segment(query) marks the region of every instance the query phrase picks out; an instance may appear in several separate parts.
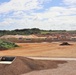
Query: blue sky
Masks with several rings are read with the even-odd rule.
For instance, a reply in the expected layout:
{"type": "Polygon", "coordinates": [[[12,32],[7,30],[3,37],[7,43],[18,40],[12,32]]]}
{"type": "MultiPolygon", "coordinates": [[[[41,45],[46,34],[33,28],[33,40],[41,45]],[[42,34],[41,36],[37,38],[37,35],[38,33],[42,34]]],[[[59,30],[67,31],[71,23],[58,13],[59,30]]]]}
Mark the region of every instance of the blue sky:
{"type": "Polygon", "coordinates": [[[76,30],[76,1],[74,0],[0,0],[0,30],[5,30],[3,29],[10,30],[15,29],[30,28],[36,28],[34,27],[38,28],[43,29],[49,30],[47,29],[56,30],[76,30]]]}
{"type": "Polygon", "coordinates": [[[11,1],[9,0],[0,0],[0,4],[11,1]]]}
{"type": "Polygon", "coordinates": [[[11,0],[0,0],[0,3],[9,2],[11,0]]]}

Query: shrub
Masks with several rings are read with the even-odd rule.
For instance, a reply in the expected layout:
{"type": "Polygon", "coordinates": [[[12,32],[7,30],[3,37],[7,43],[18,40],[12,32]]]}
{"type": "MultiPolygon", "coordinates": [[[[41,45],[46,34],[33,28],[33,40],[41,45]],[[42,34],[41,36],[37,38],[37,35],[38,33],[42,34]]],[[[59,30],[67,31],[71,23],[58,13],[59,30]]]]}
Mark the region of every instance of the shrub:
{"type": "Polygon", "coordinates": [[[16,44],[12,42],[4,41],[0,40],[0,50],[4,50],[14,48],[19,46],[17,45],[16,44]]]}

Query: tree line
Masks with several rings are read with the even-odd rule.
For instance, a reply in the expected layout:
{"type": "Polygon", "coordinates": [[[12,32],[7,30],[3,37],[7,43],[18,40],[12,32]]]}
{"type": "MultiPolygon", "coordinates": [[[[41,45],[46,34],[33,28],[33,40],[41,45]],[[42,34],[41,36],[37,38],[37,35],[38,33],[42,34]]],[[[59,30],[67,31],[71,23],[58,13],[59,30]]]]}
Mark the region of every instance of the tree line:
{"type": "Polygon", "coordinates": [[[33,28],[31,29],[21,29],[9,30],[0,30],[0,36],[7,35],[24,35],[37,34],[47,34],[52,32],[56,32],[57,33],[58,32],[59,33],[63,32],[76,33],[76,30],[72,31],[60,30],[42,30],[38,28],[33,28]]]}

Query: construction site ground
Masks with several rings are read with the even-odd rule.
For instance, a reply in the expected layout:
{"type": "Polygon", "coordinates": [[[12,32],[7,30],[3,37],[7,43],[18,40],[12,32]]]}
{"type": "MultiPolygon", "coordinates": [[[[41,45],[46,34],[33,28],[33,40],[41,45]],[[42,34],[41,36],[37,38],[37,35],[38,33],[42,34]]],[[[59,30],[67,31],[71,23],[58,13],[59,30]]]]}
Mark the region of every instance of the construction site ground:
{"type": "Polygon", "coordinates": [[[42,56],[49,57],[76,57],[76,42],[68,42],[72,45],[67,45],[63,46],[59,45],[63,42],[56,42],[48,43],[44,42],[42,43],[16,43],[20,46],[17,48],[16,48],[8,50],[4,50],[0,51],[0,56],[33,56],[44,57],[42,56]]]}

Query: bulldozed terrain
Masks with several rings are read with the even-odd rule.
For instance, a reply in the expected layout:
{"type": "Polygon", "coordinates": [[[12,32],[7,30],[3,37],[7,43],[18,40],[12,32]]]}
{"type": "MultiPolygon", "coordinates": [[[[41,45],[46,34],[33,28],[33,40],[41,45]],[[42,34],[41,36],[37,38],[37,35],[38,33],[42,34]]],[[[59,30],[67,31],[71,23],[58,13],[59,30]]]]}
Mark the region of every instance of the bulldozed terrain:
{"type": "MultiPolygon", "coordinates": [[[[59,67],[58,65],[63,64],[69,63],[66,61],[59,61],[47,60],[49,61],[43,60],[35,60],[24,57],[16,57],[12,64],[8,65],[9,64],[0,64],[0,75],[20,75],[28,73],[35,71],[46,70],[51,69],[55,69],[59,67]]],[[[36,74],[35,73],[35,75],[36,75],[36,74]]]]}
{"type": "Polygon", "coordinates": [[[0,51],[0,56],[31,56],[44,57],[42,56],[49,57],[76,57],[76,42],[70,42],[68,43],[72,45],[67,45],[63,46],[59,45],[63,42],[56,42],[48,43],[45,42],[41,43],[18,43],[16,44],[20,46],[17,48],[15,48],[13,49],[0,51]]]}

